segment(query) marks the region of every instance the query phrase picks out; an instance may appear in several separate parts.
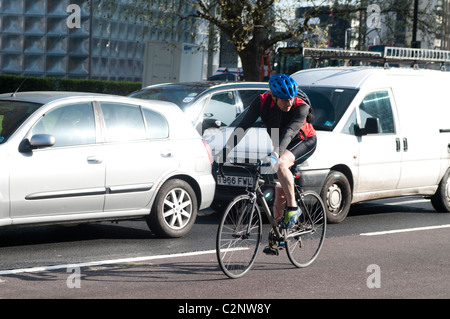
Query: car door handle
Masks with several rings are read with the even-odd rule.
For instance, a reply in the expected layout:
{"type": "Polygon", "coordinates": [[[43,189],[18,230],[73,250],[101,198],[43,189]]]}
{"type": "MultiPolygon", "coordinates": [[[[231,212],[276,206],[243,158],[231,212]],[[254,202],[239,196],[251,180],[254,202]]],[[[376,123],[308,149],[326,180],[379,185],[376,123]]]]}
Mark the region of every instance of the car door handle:
{"type": "Polygon", "coordinates": [[[87,162],[90,164],[98,164],[102,163],[102,160],[98,158],[95,156],[90,156],[87,158],[87,162]]]}

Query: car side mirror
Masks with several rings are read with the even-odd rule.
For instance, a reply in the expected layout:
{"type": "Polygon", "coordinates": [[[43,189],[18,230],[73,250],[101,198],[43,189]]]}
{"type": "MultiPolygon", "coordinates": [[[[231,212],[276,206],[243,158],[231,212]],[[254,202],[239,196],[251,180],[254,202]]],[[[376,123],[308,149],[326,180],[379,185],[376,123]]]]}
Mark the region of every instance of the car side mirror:
{"type": "Polygon", "coordinates": [[[367,118],[366,121],[364,128],[360,128],[358,124],[355,124],[354,128],[356,137],[357,136],[361,136],[369,134],[376,134],[380,132],[379,127],[380,129],[379,118],[367,118]]]}
{"type": "Polygon", "coordinates": [[[25,139],[20,143],[19,148],[19,152],[26,153],[30,153],[33,149],[37,149],[54,146],[55,142],[55,137],[53,135],[45,134],[37,134],[32,136],[30,140],[26,139],[25,139]]]}

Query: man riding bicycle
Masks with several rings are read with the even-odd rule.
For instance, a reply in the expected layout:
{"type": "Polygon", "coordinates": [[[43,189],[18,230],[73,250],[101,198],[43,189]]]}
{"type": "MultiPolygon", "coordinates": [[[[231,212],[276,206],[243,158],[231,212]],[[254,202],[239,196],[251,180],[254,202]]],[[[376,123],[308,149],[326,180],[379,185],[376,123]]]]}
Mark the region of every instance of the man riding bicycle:
{"type": "MultiPolygon", "coordinates": [[[[288,74],[272,75],[269,81],[270,91],[259,96],[252,102],[242,120],[239,127],[245,130],[249,129],[260,116],[272,140],[275,150],[262,161],[268,163],[277,175],[281,188],[276,187],[273,209],[273,215],[276,222],[281,223],[281,227],[286,228],[293,227],[301,214],[301,210],[295,201],[294,188],[294,179],[290,169],[294,165],[298,165],[312,155],[316,147],[316,132],[311,124],[312,120],[311,106],[307,97],[298,87],[297,83],[288,74]],[[274,140],[273,130],[277,128],[279,140],[274,140]]],[[[267,254],[278,254],[278,243],[269,236],[269,245],[263,250],[267,254]]],[[[233,138],[226,143],[227,150],[232,148],[233,138]]],[[[238,140],[243,136],[238,136],[238,140]]]]}

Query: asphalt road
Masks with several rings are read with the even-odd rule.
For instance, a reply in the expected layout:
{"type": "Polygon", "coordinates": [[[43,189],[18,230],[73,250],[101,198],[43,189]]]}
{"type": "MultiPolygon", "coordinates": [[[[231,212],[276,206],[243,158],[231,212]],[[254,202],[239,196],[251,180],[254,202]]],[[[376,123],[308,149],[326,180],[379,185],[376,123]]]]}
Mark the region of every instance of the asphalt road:
{"type": "Polygon", "coordinates": [[[0,230],[0,298],[77,298],[90,299],[131,298],[176,300],[167,306],[170,313],[196,311],[198,315],[228,314],[234,311],[260,311],[269,315],[276,309],[273,300],[292,299],[363,298],[433,298],[446,299],[450,297],[450,214],[436,213],[428,202],[418,198],[407,198],[394,200],[376,201],[355,205],[347,219],[339,225],[328,225],[326,241],[319,257],[310,267],[301,269],[294,268],[284,253],[277,257],[260,254],[251,271],[241,279],[233,280],[227,278],[218,267],[214,250],[218,216],[204,210],[189,235],[180,239],[161,239],[154,236],[143,221],[129,221],[116,224],[107,222],[67,227],[48,226],[0,230]],[[242,309],[246,299],[251,299],[255,309],[242,309]],[[236,309],[229,308],[232,303],[236,309]]]}

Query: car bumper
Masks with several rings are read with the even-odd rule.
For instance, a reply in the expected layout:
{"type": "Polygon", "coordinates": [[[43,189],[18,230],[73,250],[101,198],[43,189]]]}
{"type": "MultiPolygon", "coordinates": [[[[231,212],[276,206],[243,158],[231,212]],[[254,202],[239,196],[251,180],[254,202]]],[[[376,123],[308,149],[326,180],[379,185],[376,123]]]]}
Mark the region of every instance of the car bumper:
{"type": "Polygon", "coordinates": [[[206,175],[198,177],[197,178],[197,182],[198,182],[200,186],[201,198],[202,198],[201,202],[199,206],[199,209],[205,209],[211,206],[215,196],[216,183],[214,178],[210,175],[206,175]]]}

